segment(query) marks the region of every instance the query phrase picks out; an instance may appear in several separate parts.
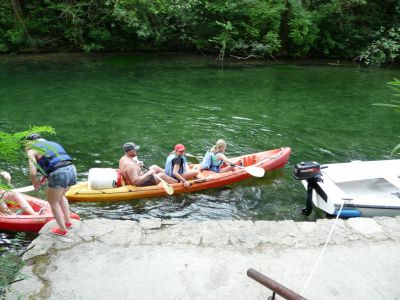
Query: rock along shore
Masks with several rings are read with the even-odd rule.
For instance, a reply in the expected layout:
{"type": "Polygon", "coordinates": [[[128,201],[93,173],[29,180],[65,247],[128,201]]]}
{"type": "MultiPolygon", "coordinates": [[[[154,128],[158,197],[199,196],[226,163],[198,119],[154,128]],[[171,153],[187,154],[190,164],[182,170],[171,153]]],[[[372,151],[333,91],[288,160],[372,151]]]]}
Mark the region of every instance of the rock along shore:
{"type": "MultiPolygon", "coordinates": [[[[81,222],[76,221],[68,237],[53,236],[48,232],[55,222],[47,224],[24,255],[26,265],[22,271],[28,278],[14,284],[5,299],[15,299],[19,296],[26,299],[267,299],[273,292],[246,276],[247,269],[253,268],[298,293],[302,292],[332,227],[335,220],[321,219],[316,222],[270,221],[190,221],[174,222],[157,219],[144,219],[139,222],[95,219],[81,222]]],[[[394,218],[360,218],[338,221],[328,245],[303,295],[309,299],[400,299],[400,286],[397,281],[400,268],[400,217],[394,218]]]]}

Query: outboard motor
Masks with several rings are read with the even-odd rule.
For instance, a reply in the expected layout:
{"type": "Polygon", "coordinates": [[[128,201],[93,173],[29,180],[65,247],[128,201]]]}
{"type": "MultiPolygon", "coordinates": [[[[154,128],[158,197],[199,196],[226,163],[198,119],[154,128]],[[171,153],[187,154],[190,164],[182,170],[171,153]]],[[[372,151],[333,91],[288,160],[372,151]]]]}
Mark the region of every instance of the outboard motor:
{"type": "Polygon", "coordinates": [[[321,166],[319,163],[312,161],[314,162],[302,162],[295,165],[294,173],[293,175],[296,179],[301,180],[306,180],[308,184],[307,187],[307,194],[306,207],[302,209],[302,214],[307,216],[311,214],[312,210],[312,194],[314,189],[326,202],[327,200],[327,195],[320,187],[317,183],[322,181],[321,166]]]}

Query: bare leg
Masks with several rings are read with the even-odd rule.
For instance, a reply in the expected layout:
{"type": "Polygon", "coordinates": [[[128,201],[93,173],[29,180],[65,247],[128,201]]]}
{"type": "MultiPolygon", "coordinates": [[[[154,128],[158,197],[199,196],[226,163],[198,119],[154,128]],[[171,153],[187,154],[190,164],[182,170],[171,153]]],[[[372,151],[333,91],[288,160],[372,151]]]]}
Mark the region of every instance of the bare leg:
{"type": "Polygon", "coordinates": [[[189,180],[187,179],[191,179],[195,177],[199,174],[199,171],[197,170],[192,170],[188,171],[182,174],[181,176],[186,179],[189,180]]]}
{"type": "Polygon", "coordinates": [[[69,204],[68,201],[64,195],[67,189],[65,189],[63,193],[63,196],[61,201],[60,202],[61,207],[64,217],[65,222],[67,223],[71,223],[70,216],[69,204]]]}
{"type": "MultiPolygon", "coordinates": [[[[168,183],[171,184],[176,183],[179,181],[163,173],[158,173],[157,175],[168,183]]],[[[157,178],[156,180],[158,184],[160,182],[157,178]]]]}
{"type": "Polygon", "coordinates": [[[14,192],[11,192],[9,195],[9,199],[13,201],[16,201],[21,208],[27,213],[30,215],[35,215],[36,213],[31,206],[24,196],[22,194],[14,192]]]}
{"type": "Polygon", "coordinates": [[[160,167],[156,165],[153,165],[149,167],[150,170],[154,170],[156,174],[160,173],[164,173],[164,169],[163,169],[160,167]]]}
{"type": "Polygon", "coordinates": [[[63,202],[63,197],[65,189],[61,188],[50,188],[49,186],[47,194],[47,199],[49,203],[54,217],[57,223],[61,230],[66,231],[65,220],[63,212],[61,205],[61,202],[63,202]]]}
{"type": "Polygon", "coordinates": [[[2,199],[0,199],[0,215],[12,215],[12,212],[11,211],[8,207],[4,201],[6,200],[5,197],[4,195],[2,199]]]}
{"type": "Polygon", "coordinates": [[[234,167],[230,166],[228,166],[220,169],[220,173],[223,173],[228,172],[234,170],[234,167]]]}

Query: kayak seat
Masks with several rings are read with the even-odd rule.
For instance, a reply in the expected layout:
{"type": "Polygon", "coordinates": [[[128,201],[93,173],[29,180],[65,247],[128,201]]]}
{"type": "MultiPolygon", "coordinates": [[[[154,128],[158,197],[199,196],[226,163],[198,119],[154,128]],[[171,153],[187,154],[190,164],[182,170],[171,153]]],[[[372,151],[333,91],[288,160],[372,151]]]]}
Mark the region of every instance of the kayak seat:
{"type": "Polygon", "coordinates": [[[243,164],[244,167],[248,166],[248,157],[247,156],[243,156],[242,160],[243,164]]]}
{"type": "Polygon", "coordinates": [[[244,156],[242,160],[243,161],[243,165],[244,167],[252,165],[256,163],[256,156],[254,155],[247,155],[249,156],[244,156]]]}

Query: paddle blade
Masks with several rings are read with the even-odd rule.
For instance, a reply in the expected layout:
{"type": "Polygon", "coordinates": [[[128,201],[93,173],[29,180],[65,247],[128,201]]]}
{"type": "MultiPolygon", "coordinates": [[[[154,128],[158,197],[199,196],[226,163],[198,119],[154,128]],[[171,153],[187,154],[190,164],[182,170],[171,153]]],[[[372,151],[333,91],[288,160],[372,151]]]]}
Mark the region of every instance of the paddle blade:
{"type": "Polygon", "coordinates": [[[160,178],[161,180],[161,182],[164,188],[168,195],[172,195],[174,193],[174,189],[165,181],[160,178]]]}
{"type": "Polygon", "coordinates": [[[159,179],[162,184],[163,188],[164,188],[168,195],[172,195],[174,192],[174,191],[173,187],[164,180],[158,175],[157,174],[153,174],[155,178],[159,179]]]}
{"type": "Polygon", "coordinates": [[[28,186],[14,189],[11,191],[22,193],[31,192],[29,191],[34,191],[34,186],[32,185],[30,186],[28,186]]]}
{"type": "Polygon", "coordinates": [[[245,167],[245,170],[251,175],[255,177],[263,177],[265,173],[265,170],[263,168],[254,166],[247,166],[249,167],[245,167]]]}

